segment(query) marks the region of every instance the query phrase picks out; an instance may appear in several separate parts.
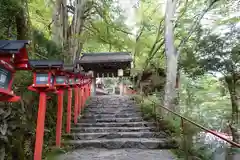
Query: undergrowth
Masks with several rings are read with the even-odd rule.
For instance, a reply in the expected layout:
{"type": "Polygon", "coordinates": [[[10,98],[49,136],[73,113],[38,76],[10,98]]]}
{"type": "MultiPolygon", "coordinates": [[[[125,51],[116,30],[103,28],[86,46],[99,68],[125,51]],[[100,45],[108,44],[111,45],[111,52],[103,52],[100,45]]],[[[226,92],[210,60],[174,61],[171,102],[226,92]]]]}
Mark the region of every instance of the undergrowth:
{"type": "Polygon", "coordinates": [[[162,101],[155,95],[144,96],[140,95],[134,95],[133,98],[134,100],[141,109],[144,120],[148,121],[152,121],[156,122],[158,130],[162,130],[168,134],[177,144],[178,148],[171,151],[180,159],[186,159],[187,156],[189,158],[187,159],[207,160],[211,159],[212,154],[206,153],[209,151],[208,150],[207,146],[202,145],[201,144],[199,148],[195,146],[199,146],[195,144],[193,148],[193,135],[194,135],[199,132],[199,129],[190,124],[190,123],[183,121],[184,127],[184,132],[182,129],[182,123],[181,118],[178,117],[161,108],[160,105],[162,105],[162,101]]]}

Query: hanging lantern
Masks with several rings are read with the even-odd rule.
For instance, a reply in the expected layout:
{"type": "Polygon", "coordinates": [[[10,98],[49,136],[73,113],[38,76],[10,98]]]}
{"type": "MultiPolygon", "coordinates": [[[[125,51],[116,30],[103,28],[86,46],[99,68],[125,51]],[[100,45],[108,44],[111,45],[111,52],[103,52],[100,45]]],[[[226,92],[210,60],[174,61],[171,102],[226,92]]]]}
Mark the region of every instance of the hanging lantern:
{"type": "Polygon", "coordinates": [[[60,70],[59,70],[55,72],[54,82],[54,86],[59,88],[60,87],[66,88],[68,84],[68,76],[67,72],[64,71],[64,69],[60,70]]]}
{"type": "Polygon", "coordinates": [[[55,84],[55,73],[62,69],[63,63],[63,61],[59,61],[43,60],[30,60],[29,63],[31,67],[33,70],[33,83],[30,87],[29,89],[34,91],[41,90],[46,90],[53,91],[56,89],[55,84]]]}
{"type": "Polygon", "coordinates": [[[15,95],[12,90],[12,86],[14,75],[16,69],[27,69],[28,58],[27,54],[26,45],[29,44],[29,41],[23,40],[0,40],[0,96],[0,101],[13,102],[19,101],[20,97],[15,95]],[[24,64],[25,68],[24,67],[20,67],[23,62],[24,60],[24,64]]]}

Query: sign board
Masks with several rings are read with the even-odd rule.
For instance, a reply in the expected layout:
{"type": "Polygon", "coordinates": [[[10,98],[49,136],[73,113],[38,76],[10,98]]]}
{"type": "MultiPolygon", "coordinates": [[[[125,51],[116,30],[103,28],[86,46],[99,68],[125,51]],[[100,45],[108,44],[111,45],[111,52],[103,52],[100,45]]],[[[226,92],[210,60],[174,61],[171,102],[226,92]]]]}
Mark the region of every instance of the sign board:
{"type": "Polygon", "coordinates": [[[118,76],[121,77],[123,76],[123,70],[122,69],[118,69],[118,76]]]}
{"type": "Polygon", "coordinates": [[[7,89],[8,89],[8,86],[11,80],[12,76],[12,72],[11,72],[3,67],[4,66],[0,66],[0,88],[7,89]]]}
{"type": "MultiPolygon", "coordinates": [[[[36,84],[48,84],[48,74],[42,73],[37,73],[36,76],[36,84]]],[[[51,84],[53,81],[53,77],[51,77],[51,84]]]]}
{"type": "Polygon", "coordinates": [[[56,84],[65,84],[66,80],[66,77],[64,76],[57,76],[56,79],[56,84]]]}

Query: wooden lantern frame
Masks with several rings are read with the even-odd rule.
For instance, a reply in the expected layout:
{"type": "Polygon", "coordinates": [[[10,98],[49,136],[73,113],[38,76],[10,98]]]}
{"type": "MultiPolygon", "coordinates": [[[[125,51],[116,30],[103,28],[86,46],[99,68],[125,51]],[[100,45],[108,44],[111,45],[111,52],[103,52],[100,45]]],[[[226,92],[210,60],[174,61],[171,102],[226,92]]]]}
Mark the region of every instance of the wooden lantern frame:
{"type": "Polygon", "coordinates": [[[0,80],[4,80],[8,79],[8,83],[6,88],[1,86],[0,91],[0,101],[11,102],[16,102],[20,100],[21,98],[13,93],[12,87],[14,75],[16,70],[29,70],[28,61],[28,53],[26,47],[31,42],[27,40],[0,40],[0,66],[1,66],[4,73],[4,69],[6,74],[3,78],[1,74],[0,79],[0,80]],[[6,77],[9,76],[11,77],[6,77]]]}
{"type": "Polygon", "coordinates": [[[27,89],[38,92],[39,91],[52,92],[56,92],[55,79],[56,73],[62,72],[61,71],[63,67],[63,61],[59,61],[43,60],[30,60],[29,63],[31,67],[33,70],[33,84],[27,89]],[[46,74],[48,79],[46,83],[40,84],[38,84],[37,80],[38,74],[46,74]]]}
{"type": "Polygon", "coordinates": [[[55,87],[60,88],[64,88],[62,89],[68,88],[69,83],[68,85],[68,83],[69,77],[67,73],[65,71],[61,70],[59,72],[59,70],[55,72],[54,85],[55,87]],[[64,77],[64,82],[60,84],[61,83],[57,83],[57,78],[60,77],[64,77]]]}

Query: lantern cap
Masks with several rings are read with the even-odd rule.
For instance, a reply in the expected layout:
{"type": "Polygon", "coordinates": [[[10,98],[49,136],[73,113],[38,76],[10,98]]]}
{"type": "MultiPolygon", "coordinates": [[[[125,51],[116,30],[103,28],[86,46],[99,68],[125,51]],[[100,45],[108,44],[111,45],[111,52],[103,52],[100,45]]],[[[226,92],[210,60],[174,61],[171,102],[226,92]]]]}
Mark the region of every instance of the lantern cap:
{"type": "Polygon", "coordinates": [[[63,66],[63,61],[59,60],[29,60],[29,62],[30,66],[34,69],[48,69],[53,68],[57,69],[55,68],[60,68],[60,70],[63,66]]]}
{"type": "Polygon", "coordinates": [[[18,54],[20,50],[21,49],[26,47],[26,45],[30,44],[30,41],[28,40],[0,40],[0,53],[1,55],[14,54],[18,54]]]}

